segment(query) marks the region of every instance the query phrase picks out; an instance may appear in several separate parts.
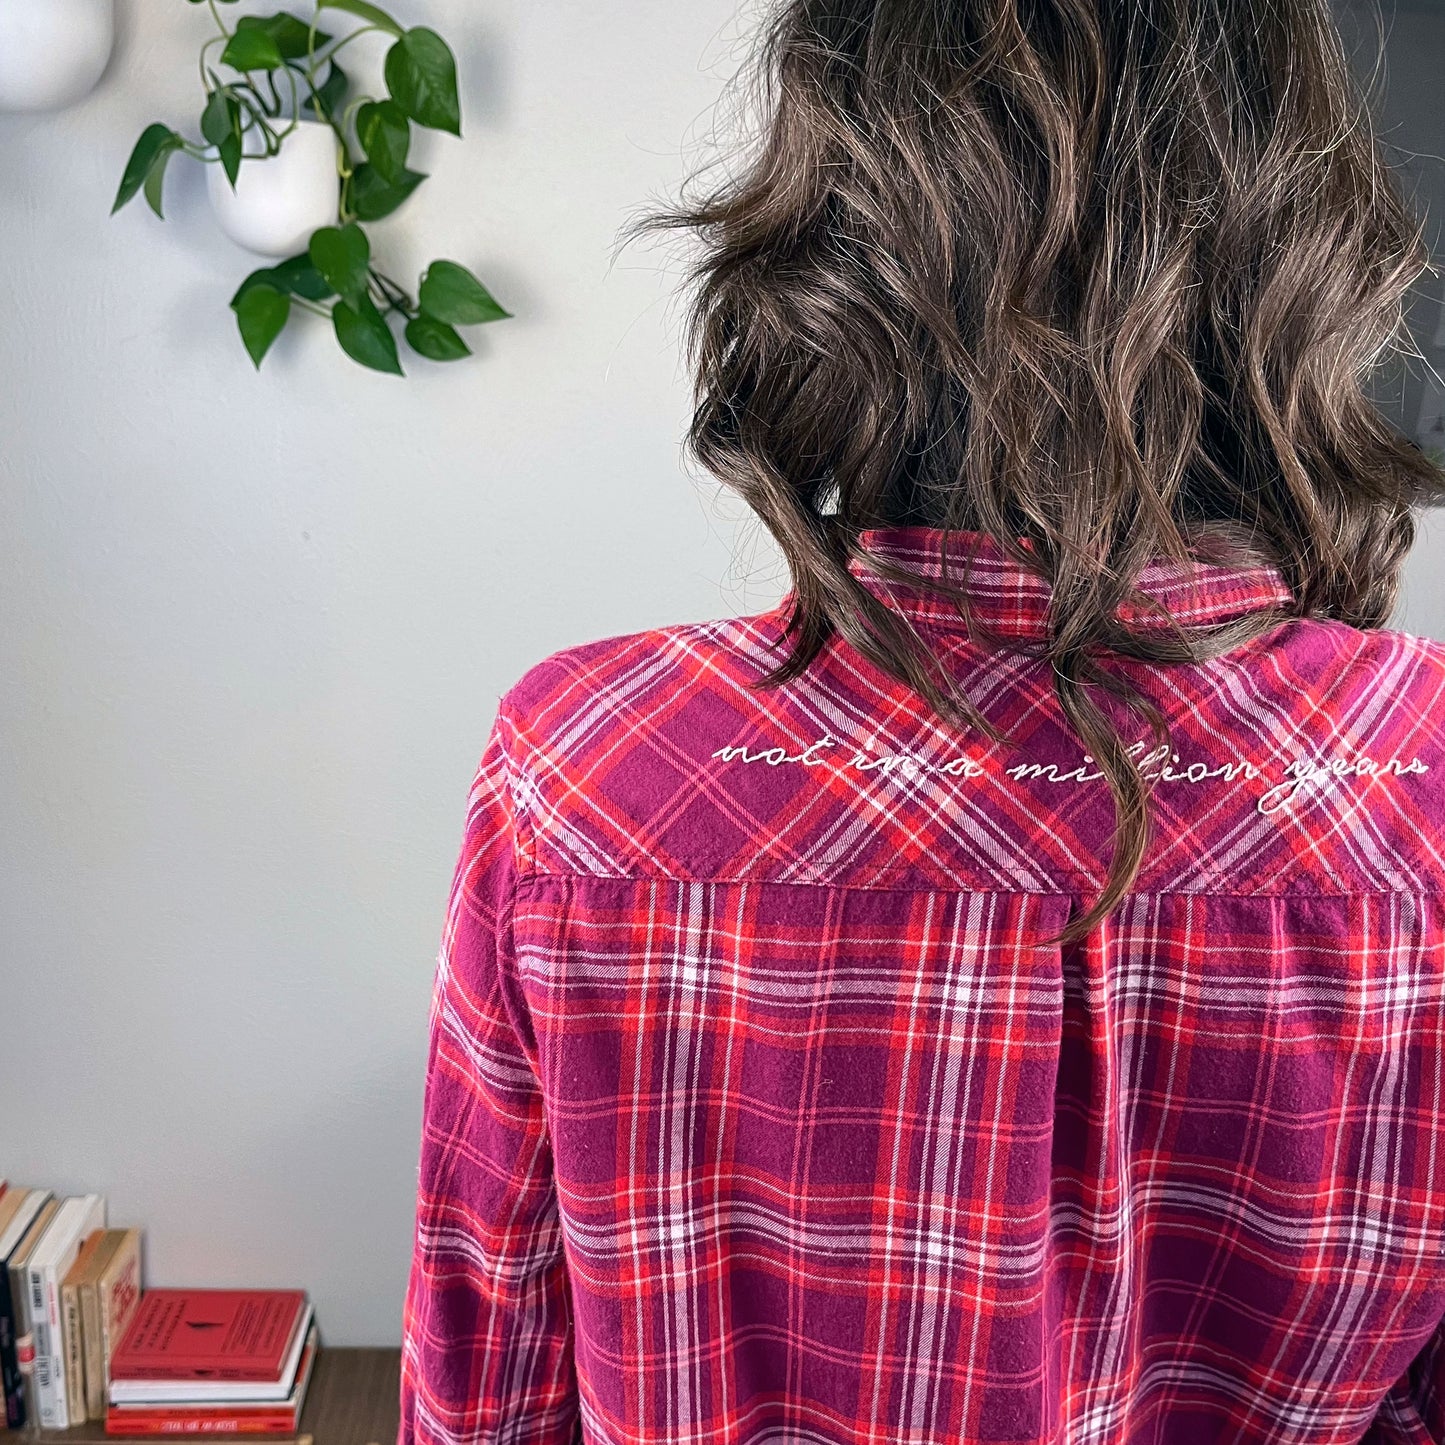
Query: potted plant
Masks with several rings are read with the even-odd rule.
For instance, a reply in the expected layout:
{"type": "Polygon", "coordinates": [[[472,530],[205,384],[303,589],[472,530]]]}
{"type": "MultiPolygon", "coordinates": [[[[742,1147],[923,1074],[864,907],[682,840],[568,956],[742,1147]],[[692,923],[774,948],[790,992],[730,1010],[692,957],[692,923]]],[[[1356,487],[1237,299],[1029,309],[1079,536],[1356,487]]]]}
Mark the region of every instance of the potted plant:
{"type": "Polygon", "coordinates": [[[16,0],[0,4],[0,111],[35,111],[57,109],[73,103],[91,91],[102,75],[111,54],[114,32],[114,0],[16,0]]]}
{"type": "MultiPolygon", "coordinates": [[[[267,165],[241,165],[233,180],[221,163],[207,168],[207,191],[211,208],[223,232],[242,247],[269,257],[284,257],[306,248],[314,231],[337,220],[340,186],[338,141],[330,123],[298,117],[282,131],[275,151],[269,155],[260,146],[259,127],[244,138],[243,159],[267,159],[267,165]]],[[[207,157],[219,161],[218,148],[207,157]]]]}
{"type": "Polygon", "coordinates": [[[202,47],[198,66],[206,89],[197,142],[159,121],[147,127],[132,149],[111,212],[142,193],[157,216],[163,216],[163,180],[170,157],[180,152],[211,165],[207,192],[223,230],[242,245],[281,261],[248,274],[230,301],[243,342],[256,367],[296,310],[326,315],[345,354],[368,368],[402,375],[393,317],[413,352],[446,362],[471,353],[458,329],[510,316],[469,269],[453,261],[437,260],[424,270],[414,295],[376,266],[364,225],[394,212],[427,177],[407,166],[413,125],[462,134],[455,59],[443,38],[426,27],[405,28],[368,0],[316,0],[305,18],[289,12],[243,16],[230,28],[219,7],[235,0],[188,0],[206,5],[218,31],[202,47]],[[384,62],[384,95],[352,94],[351,80],[336,58],[355,41],[377,33],[391,38],[384,62]],[[340,37],[320,29],[324,10],[343,12],[363,22],[340,37]]]}

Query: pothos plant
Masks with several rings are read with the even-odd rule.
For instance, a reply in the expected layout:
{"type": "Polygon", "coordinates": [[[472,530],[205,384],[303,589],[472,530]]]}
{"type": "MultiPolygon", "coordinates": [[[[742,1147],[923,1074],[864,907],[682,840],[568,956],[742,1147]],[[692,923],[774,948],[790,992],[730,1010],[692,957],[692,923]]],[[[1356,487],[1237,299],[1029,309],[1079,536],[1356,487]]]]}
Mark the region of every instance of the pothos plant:
{"type": "Polygon", "coordinates": [[[426,177],[407,166],[413,124],[461,136],[460,107],[454,56],[443,38],[427,27],[405,28],[368,0],[316,0],[307,19],[288,12],[242,16],[229,28],[219,7],[236,0],[188,0],[207,7],[218,31],[200,49],[199,68],[206,95],[198,126],[206,146],[157,121],[146,128],[132,149],[111,214],[142,192],[155,214],[163,219],[162,190],[168,160],[177,153],[222,166],[233,189],[242,165],[261,164],[276,154],[301,118],[320,120],[335,132],[339,182],[337,223],[315,230],[305,251],[247,275],[230,303],[245,347],[257,367],[296,309],[330,317],[338,343],[350,358],[377,371],[403,374],[391,318],[401,318],[404,339],[414,352],[436,361],[451,361],[471,353],[458,329],[510,316],[472,272],[452,260],[435,260],[421,274],[415,297],[375,265],[364,225],[392,214],[426,177]],[[357,39],[374,33],[392,37],[383,66],[386,95],[352,95],[351,81],[336,57],[357,39]],[[320,30],[320,21],[326,9],[348,13],[364,23],[339,38],[320,30]],[[260,155],[242,154],[246,136],[262,149],[260,155]]]}

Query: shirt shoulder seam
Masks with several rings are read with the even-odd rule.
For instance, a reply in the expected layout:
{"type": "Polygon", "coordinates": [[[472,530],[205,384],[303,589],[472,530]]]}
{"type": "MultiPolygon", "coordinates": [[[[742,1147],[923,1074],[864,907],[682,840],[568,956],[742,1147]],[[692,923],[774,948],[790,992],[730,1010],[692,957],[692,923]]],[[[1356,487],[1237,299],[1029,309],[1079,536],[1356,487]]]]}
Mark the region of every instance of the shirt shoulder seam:
{"type": "MultiPolygon", "coordinates": [[[[574,882],[744,884],[860,891],[956,893],[993,897],[1071,898],[1094,884],[1056,889],[985,887],[959,883],[897,882],[857,882],[845,880],[792,880],[745,874],[708,874],[693,876],[656,873],[600,874],[578,869],[530,869],[516,877],[517,889],[551,880],[574,882]]],[[[1144,888],[1130,891],[1128,898],[1255,898],[1260,899],[1445,897],[1445,886],[1424,888],[1387,888],[1259,890],[1220,889],[1144,888]]]]}

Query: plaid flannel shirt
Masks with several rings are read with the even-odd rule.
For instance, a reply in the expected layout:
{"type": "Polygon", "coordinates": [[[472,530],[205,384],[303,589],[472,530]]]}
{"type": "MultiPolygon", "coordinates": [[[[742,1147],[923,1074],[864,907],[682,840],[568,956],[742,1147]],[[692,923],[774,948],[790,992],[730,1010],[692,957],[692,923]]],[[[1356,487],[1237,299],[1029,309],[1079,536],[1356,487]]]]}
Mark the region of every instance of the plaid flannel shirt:
{"type": "MultiPolygon", "coordinates": [[[[1445,646],[1401,633],[1301,617],[1273,568],[1151,568],[1142,589],[1181,621],[1210,625],[1259,607],[1284,609],[1267,633],[1202,665],[1119,664],[1166,712],[1173,752],[1134,755],[1154,781],[1156,821],[1143,871],[1126,901],[1078,947],[1036,947],[1098,892],[1114,824],[1108,791],[1056,706],[1047,667],[1012,645],[983,650],[953,609],[852,562],[862,583],[907,615],[1010,744],[958,732],[836,636],[806,673],[774,691],[748,687],[776,661],[786,609],[596,640],[546,657],[503,695],[474,783],[435,975],[412,1269],[404,1309],[401,1445],[812,1445],[1005,1441],[1108,1445],[1445,1442],[1445,905],[1445,646]]],[[[980,536],[896,526],[863,533],[865,549],[936,573],[942,546],[980,547],[968,584],[974,611],[1011,641],[1045,633],[1048,591],[980,536]]]]}

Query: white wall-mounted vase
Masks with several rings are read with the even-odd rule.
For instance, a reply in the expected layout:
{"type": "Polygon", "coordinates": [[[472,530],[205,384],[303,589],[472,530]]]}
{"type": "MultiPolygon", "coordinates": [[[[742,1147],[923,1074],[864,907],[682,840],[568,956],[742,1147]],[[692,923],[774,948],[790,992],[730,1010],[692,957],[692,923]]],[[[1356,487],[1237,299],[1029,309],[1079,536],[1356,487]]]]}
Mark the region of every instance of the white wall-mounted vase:
{"type": "Polygon", "coordinates": [[[259,145],[249,136],[234,191],[220,163],[206,165],[208,197],[215,216],[225,234],[242,247],[267,257],[284,257],[304,250],[312,233],[319,227],[336,224],[339,196],[336,135],[328,124],[301,119],[283,140],[278,155],[261,159],[259,145]]]}
{"type": "Polygon", "coordinates": [[[114,37],[114,0],[0,0],[0,111],[45,111],[66,107],[89,93],[100,79],[111,54],[114,37]]]}

